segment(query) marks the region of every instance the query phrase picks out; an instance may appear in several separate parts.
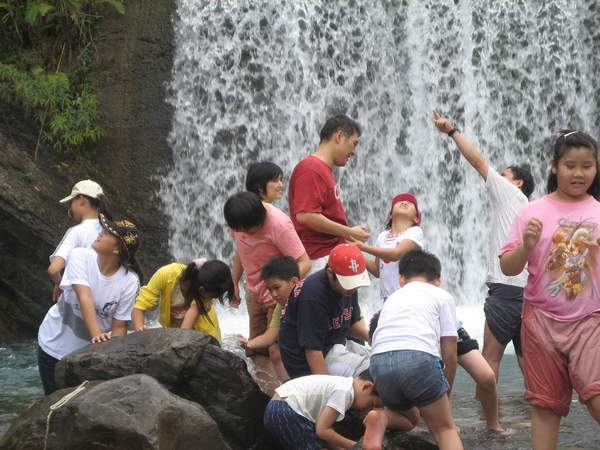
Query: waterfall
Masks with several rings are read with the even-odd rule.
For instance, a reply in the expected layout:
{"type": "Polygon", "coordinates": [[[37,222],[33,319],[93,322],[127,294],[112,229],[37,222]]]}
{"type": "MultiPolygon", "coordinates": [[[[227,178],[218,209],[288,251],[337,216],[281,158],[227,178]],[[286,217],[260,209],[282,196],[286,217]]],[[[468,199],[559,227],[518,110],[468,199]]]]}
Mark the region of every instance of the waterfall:
{"type": "MultiPolygon", "coordinates": [[[[230,261],[235,251],[221,212],[227,196],[243,189],[246,169],[253,160],[269,160],[281,165],[288,180],[295,163],[316,149],[319,129],[330,114],[344,112],[360,122],[364,130],[355,159],[336,173],[350,224],[365,223],[374,237],[381,230],[393,195],[404,190],[416,193],[424,214],[422,225],[430,248],[442,260],[444,284],[462,305],[481,303],[484,297],[485,257],[489,227],[487,200],[483,181],[459,154],[450,138],[437,132],[431,119],[434,108],[449,116],[496,168],[527,162],[532,168],[537,186],[533,198],[543,194],[553,131],[568,127],[584,129],[599,137],[600,70],[595,58],[600,48],[600,14],[594,0],[503,1],[483,0],[370,0],[277,2],[266,0],[179,0],[175,22],[176,50],[169,96],[175,112],[170,140],[175,165],[161,181],[160,192],[170,224],[170,247],[174,257],[183,261],[202,255],[230,261]]],[[[287,211],[285,200],[277,206],[287,211]]]]}

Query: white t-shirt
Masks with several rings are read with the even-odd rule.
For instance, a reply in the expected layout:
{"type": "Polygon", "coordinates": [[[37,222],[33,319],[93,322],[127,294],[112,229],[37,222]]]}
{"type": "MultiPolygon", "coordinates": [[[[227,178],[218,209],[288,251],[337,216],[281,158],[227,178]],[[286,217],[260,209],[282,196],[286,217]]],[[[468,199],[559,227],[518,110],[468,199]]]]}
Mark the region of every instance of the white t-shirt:
{"type": "Polygon", "coordinates": [[[50,308],[39,329],[38,336],[38,342],[43,351],[55,358],[60,359],[72,352],[89,344],[91,339],[81,313],[80,304],[72,285],[84,285],[90,287],[95,304],[96,315],[101,331],[106,332],[111,330],[113,319],[129,321],[139,288],[139,280],[137,275],[121,266],[116,273],[109,277],[104,276],[99,269],[97,259],[97,253],[91,249],[76,248],[71,251],[60,286],[63,290],[63,294],[57,303],[50,308]]]}
{"type": "Polygon", "coordinates": [[[519,275],[510,277],[503,274],[501,269],[498,255],[499,251],[505,243],[508,235],[511,230],[513,222],[522,206],[528,203],[528,199],[518,187],[502,176],[493,167],[488,167],[488,173],[486,179],[486,186],[491,209],[491,231],[489,243],[488,258],[488,273],[486,281],[490,283],[501,283],[520,287],[524,287],[527,281],[527,271],[525,270],[519,275]]]}
{"type": "Polygon", "coordinates": [[[333,408],[338,414],[336,421],[341,421],[345,416],[345,412],[352,406],[354,399],[353,382],[353,378],[328,375],[309,375],[290,380],[286,382],[276,389],[277,394],[288,403],[293,410],[312,422],[316,423],[326,406],[333,408]]]}
{"type": "Polygon", "coordinates": [[[446,336],[457,336],[457,322],[454,298],[446,291],[434,285],[419,281],[411,281],[390,296],[383,305],[377,328],[373,336],[371,355],[375,354],[399,350],[413,350],[422,351],[440,358],[440,338],[446,336]]]}
{"type": "MultiPolygon", "coordinates": [[[[403,241],[408,239],[413,241],[424,250],[425,242],[424,235],[422,229],[418,226],[412,226],[399,235],[394,235],[391,230],[387,230],[380,233],[376,241],[376,246],[382,248],[390,249],[395,247],[403,241]]],[[[380,294],[382,299],[386,299],[394,292],[400,288],[399,281],[399,261],[389,261],[379,258],[379,262],[380,294]]]]}
{"type": "Polygon", "coordinates": [[[75,248],[90,248],[92,244],[98,236],[102,228],[100,221],[96,218],[92,219],[85,219],[80,223],[68,229],[62,239],[53,253],[50,257],[50,262],[54,257],[58,256],[62,258],[66,261],[70,252],[75,248]]]}

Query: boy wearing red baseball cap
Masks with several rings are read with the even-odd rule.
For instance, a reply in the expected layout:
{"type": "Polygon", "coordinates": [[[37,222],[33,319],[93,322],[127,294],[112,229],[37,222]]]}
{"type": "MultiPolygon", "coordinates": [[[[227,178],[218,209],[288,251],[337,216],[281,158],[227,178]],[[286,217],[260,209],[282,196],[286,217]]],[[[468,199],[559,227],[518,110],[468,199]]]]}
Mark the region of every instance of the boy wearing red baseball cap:
{"type": "Polygon", "coordinates": [[[280,350],[284,365],[291,378],[313,374],[328,374],[346,376],[355,376],[368,368],[368,352],[360,345],[346,341],[348,336],[368,341],[368,332],[360,318],[361,314],[356,291],[361,287],[370,285],[365,259],[357,246],[350,244],[340,244],[331,251],[328,264],[325,268],[311,275],[295,287],[290,296],[285,314],[282,319],[279,337],[280,350]]]}

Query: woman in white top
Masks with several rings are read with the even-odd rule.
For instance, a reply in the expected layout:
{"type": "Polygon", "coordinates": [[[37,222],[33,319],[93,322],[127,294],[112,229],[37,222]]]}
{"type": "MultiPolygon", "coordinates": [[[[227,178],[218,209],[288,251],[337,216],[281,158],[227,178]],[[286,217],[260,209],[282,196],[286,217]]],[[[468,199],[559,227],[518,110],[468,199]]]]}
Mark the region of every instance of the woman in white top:
{"type": "Polygon", "coordinates": [[[100,343],[113,337],[126,335],[127,327],[140,285],[141,272],[135,258],[135,254],[140,242],[139,233],[135,225],[127,221],[112,222],[100,213],[99,218],[102,229],[90,248],[75,248],[70,253],[60,287],[64,292],[55,305],[50,308],[41,325],[38,334],[38,365],[45,393],[49,394],[56,390],[54,371],[56,363],[66,355],[91,343],[100,343]]]}
{"type": "Polygon", "coordinates": [[[398,262],[404,254],[410,251],[423,249],[425,243],[423,233],[420,227],[421,217],[416,197],[408,192],[394,196],[386,228],[378,237],[374,246],[353,239],[352,242],[358,246],[360,250],[375,255],[375,260],[367,260],[367,268],[371,274],[380,279],[380,293],[383,301],[399,288],[398,262]]]}
{"type": "Polygon", "coordinates": [[[75,184],[70,195],[60,200],[59,203],[64,204],[68,203],[69,216],[78,224],[67,230],[59,244],[50,257],[50,264],[48,268],[48,274],[54,283],[53,296],[53,301],[56,302],[61,292],[60,288],[61,276],[71,250],[78,247],[89,248],[96,239],[101,229],[98,217],[100,213],[104,214],[108,219],[112,220],[107,201],[104,195],[102,187],[97,183],[91,180],[82,180],[75,184]]]}

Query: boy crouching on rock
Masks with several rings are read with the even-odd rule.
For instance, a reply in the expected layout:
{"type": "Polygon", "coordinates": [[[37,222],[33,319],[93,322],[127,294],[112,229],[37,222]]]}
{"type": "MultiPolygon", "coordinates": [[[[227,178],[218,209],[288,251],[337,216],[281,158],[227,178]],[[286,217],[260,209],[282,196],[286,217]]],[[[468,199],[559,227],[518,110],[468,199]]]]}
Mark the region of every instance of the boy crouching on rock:
{"type": "Polygon", "coordinates": [[[309,375],[290,380],[279,387],[265,410],[264,423],[267,430],[285,450],[319,450],[329,448],[338,448],[351,449],[358,443],[337,433],[333,428],[334,424],[342,420],[349,409],[368,410],[379,405],[380,401],[369,374],[367,370],[357,378],[324,375],[309,375]]]}
{"type": "MultiPolygon", "coordinates": [[[[457,340],[455,303],[451,295],[440,287],[441,264],[433,254],[418,250],[405,253],[399,264],[400,288],[388,297],[381,311],[378,325],[373,335],[370,370],[380,397],[385,407],[405,415],[417,407],[441,450],[462,450],[463,446],[454,423],[448,396],[456,373],[457,357],[457,340]]],[[[385,429],[390,425],[388,418],[380,409],[369,413],[365,419],[366,429],[363,446],[367,450],[381,449],[385,429]]]]}

